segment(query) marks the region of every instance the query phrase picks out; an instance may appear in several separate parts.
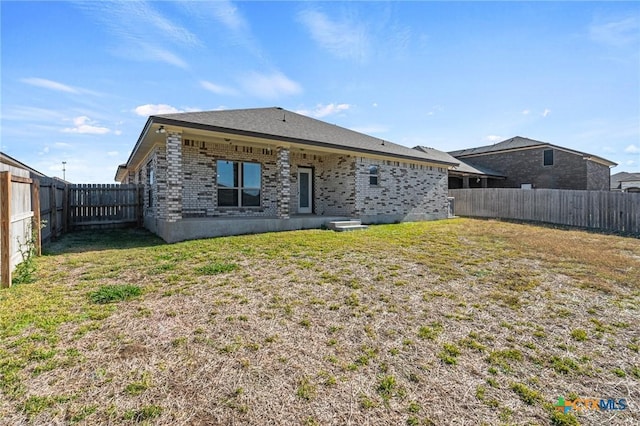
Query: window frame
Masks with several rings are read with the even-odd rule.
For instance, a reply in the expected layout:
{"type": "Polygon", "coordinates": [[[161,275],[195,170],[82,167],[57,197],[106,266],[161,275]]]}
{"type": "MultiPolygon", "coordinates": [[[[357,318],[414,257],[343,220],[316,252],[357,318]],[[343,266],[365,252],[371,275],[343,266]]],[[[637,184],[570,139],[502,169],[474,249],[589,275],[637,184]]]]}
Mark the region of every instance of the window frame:
{"type": "Polygon", "coordinates": [[[370,164],[368,167],[369,186],[379,186],[380,166],[375,164],[370,164]]]}
{"type": "Polygon", "coordinates": [[[258,208],[262,207],[262,164],[257,162],[219,159],[216,162],[216,168],[217,206],[220,208],[258,208]],[[220,163],[232,164],[232,176],[233,186],[220,186],[220,163]],[[254,165],[258,167],[258,186],[245,186],[245,165],[254,165]],[[236,204],[221,204],[220,191],[235,191],[235,196],[236,204]],[[257,191],[258,191],[257,197],[258,201],[258,205],[245,204],[243,196],[246,191],[257,191]]]}
{"type": "Polygon", "coordinates": [[[155,172],[154,168],[153,159],[147,163],[146,177],[148,188],[148,192],[147,196],[148,198],[147,207],[153,207],[153,188],[155,184],[155,172]]]}
{"type": "Polygon", "coordinates": [[[554,164],[554,150],[552,149],[545,149],[543,152],[543,166],[546,167],[553,166],[554,164]],[[550,161],[548,161],[548,154],[550,158],[550,161]]]}

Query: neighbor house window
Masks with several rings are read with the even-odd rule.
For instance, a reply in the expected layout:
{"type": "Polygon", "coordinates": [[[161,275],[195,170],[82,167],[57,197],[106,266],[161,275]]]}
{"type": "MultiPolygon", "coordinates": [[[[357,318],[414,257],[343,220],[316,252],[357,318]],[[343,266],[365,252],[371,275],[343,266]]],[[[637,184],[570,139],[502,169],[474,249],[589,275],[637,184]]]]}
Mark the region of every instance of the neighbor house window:
{"type": "Polygon", "coordinates": [[[369,182],[371,186],[377,186],[379,181],[379,167],[376,165],[370,165],[369,168],[369,182]]]}
{"type": "Polygon", "coordinates": [[[543,155],[543,165],[546,166],[552,166],[554,163],[554,154],[552,149],[548,149],[550,150],[544,150],[543,155]]]}
{"type": "Polygon", "coordinates": [[[261,178],[261,165],[257,163],[226,161],[220,159],[217,164],[218,205],[224,207],[260,207],[261,178]]]}

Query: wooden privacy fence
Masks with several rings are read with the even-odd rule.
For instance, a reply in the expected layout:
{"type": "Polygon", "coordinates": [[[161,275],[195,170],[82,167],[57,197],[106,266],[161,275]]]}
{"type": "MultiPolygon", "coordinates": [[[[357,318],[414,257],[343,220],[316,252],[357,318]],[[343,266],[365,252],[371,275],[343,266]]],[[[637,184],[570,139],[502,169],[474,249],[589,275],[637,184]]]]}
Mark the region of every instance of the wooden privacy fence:
{"type": "Polygon", "coordinates": [[[31,249],[29,241],[34,237],[36,254],[40,254],[41,245],[40,228],[39,188],[38,183],[30,178],[11,173],[11,171],[0,171],[0,287],[7,287],[11,285],[13,269],[23,261],[23,253],[31,249]]]}
{"type": "Polygon", "coordinates": [[[86,184],[72,185],[58,179],[46,178],[36,179],[28,178],[28,172],[12,167],[13,174],[9,171],[0,171],[0,285],[7,288],[11,283],[11,275],[16,265],[22,262],[22,247],[31,237],[32,230],[36,232],[36,253],[40,253],[42,241],[50,241],[65,232],[84,229],[99,229],[142,225],[143,186],[137,185],[97,184],[86,184]]]}
{"type": "Polygon", "coordinates": [[[40,188],[40,214],[44,227],[41,232],[41,236],[43,243],[49,242],[62,234],[64,230],[64,226],[66,222],[65,215],[66,213],[64,208],[65,202],[65,182],[58,179],[50,178],[39,178],[40,188]]]}
{"type": "Polygon", "coordinates": [[[108,227],[132,225],[141,225],[142,217],[143,195],[142,186],[138,185],[98,184],[79,184],[77,185],[70,185],[65,189],[67,202],[68,227],[70,230],[103,228],[108,227]]]}
{"type": "Polygon", "coordinates": [[[603,191],[589,191],[546,189],[523,189],[493,188],[491,189],[458,189],[450,190],[449,195],[455,198],[455,214],[461,216],[510,219],[549,223],[591,229],[640,235],[640,193],[627,193],[603,191]]]}

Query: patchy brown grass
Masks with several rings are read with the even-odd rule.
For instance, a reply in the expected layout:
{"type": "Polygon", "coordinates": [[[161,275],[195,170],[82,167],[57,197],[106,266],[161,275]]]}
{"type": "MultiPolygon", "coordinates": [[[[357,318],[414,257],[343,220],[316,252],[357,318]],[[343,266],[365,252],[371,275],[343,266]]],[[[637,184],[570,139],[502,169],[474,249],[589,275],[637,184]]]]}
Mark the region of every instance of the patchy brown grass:
{"type": "Polygon", "coordinates": [[[640,245],[636,239],[489,221],[461,219],[436,222],[375,226],[364,232],[306,231],[213,239],[166,245],[141,231],[69,235],[53,246],[48,255],[38,259],[37,282],[0,291],[0,424],[256,424],[574,424],[575,417],[555,416],[553,406],[558,397],[626,398],[629,409],[617,412],[586,412],[576,417],[581,424],[637,424],[640,420],[640,245]],[[135,286],[143,292],[113,303],[92,303],[91,294],[135,286]]]}

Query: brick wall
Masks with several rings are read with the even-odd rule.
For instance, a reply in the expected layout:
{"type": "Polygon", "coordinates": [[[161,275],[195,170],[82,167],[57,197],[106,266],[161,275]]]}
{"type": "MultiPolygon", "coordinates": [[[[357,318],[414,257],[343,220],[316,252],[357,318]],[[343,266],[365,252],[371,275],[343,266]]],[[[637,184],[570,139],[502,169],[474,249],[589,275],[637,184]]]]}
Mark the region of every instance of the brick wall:
{"type": "Polygon", "coordinates": [[[516,151],[464,158],[464,161],[476,166],[485,167],[499,172],[507,177],[505,180],[490,180],[490,187],[520,188],[521,184],[531,183],[534,188],[566,189],[583,190],[595,188],[602,189],[608,188],[609,182],[609,168],[593,162],[584,160],[581,155],[573,154],[562,150],[554,149],[554,158],[553,165],[543,166],[543,153],[546,148],[536,148],[516,151]]]}
{"type": "Polygon", "coordinates": [[[277,177],[276,150],[217,143],[187,139],[183,145],[183,210],[185,217],[226,216],[277,216],[277,177]],[[217,160],[242,161],[260,163],[262,171],[262,187],[261,191],[262,203],[261,207],[218,207],[217,187],[216,183],[217,171],[217,160]]]}
{"type": "Polygon", "coordinates": [[[167,220],[192,217],[240,216],[259,217],[283,217],[298,213],[298,171],[300,167],[313,169],[313,214],[335,216],[415,215],[438,218],[447,216],[447,174],[445,169],[388,161],[374,160],[347,155],[331,154],[319,155],[285,149],[248,147],[221,142],[176,138],[172,138],[166,145],[160,144],[151,151],[136,174],[145,186],[145,216],[167,220]],[[262,170],[261,207],[218,207],[217,186],[217,160],[241,161],[259,163],[262,170]],[[369,183],[369,164],[379,164],[379,185],[372,187],[369,183]],[[155,184],[150,186],[147,177],[148,164],[155,169],[155,184]],[[278,172],[288,175],[288,189],[284,188],[287,183],[286,179],[278,179],[278,172]],[[279,195],[283,192],[290,194],[279,203],[279,195]],[[179,167],[170,166],[169,161],[179,161],[179,167]],[[181,211],[176,211],[176,202],[181,202],[181,211]],[[149,206],[149,193],[153,197],[149,206]],[[180,192],[175,194],[179,184],[180,192]]]}
{"type": "Polygon", "coordinates": [[[318,167],[316,184],[317,190],[316,198],[318,214],[341,216],[351,216],[355,214],[355,184],[356,160],[353,156],[332,154],[325,156],[322,163],[322,167],[318,167]]]}
{"type": "Polygon", "coordinates": [[[591,161],[586,161],[587,185],[586,190],[601,190],[610,191],[610,168],[605,165],[591,161]]]}
{"type": "Polygon", "coordinates": [[[447,183],[447,169],[431,166],[410,164],[393,161],[384,161],[361,158],[356,162],[356,183],[357,193],[354,213],[358,216],[374,216],[381,215],[406,217],[407,215],[419,218],[446,218],[448,214],[447,183]],[[371,185],[369,170],[370,165],[378,165],[378,185],[371,185]]]}

